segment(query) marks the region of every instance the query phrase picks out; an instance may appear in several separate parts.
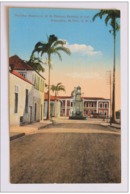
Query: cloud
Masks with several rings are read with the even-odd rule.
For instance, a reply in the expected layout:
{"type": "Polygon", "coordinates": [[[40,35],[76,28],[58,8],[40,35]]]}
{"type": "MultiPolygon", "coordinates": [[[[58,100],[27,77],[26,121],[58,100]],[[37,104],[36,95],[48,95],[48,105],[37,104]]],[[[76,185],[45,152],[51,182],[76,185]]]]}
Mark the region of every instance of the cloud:
{"type": "Polygon", "coordinates": [[[79,73],[80,72],[74,72],[66,73],[66,76],[70,77],[74,79],[101,79],[101,75],[100,74],[95,72],[89,72],[91,71],[87,72],[83,72],[79,73]]]}
{"type": "Polygon", "coordinates": [[[88,55],[92,56],[97,55],[102,55],[102,52],[100,51],[95,51],[93,47],[91,45],[79,44],[75,44],[77,43],[70,45],[69,46],[68,42],[66,46],[70,49],[72,53],[79,53],[83,55],[88,55]]]}

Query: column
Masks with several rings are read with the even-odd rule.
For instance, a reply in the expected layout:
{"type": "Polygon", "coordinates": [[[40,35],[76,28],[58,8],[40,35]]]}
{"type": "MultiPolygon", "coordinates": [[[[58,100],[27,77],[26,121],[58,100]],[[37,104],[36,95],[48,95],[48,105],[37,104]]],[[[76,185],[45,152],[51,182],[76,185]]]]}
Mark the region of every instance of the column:
{"type": "Polygon", "coordinates": [[[67,116],[67,100],[65,100],[65,116],[67,116]]]}
{"type": "Polygon", "coordinates": [[[97,100],[96,112],[97,114],[98,112],[98,105],[99,101],[97,100]]]}
{"type": "Polygon", "coordinates": [[[111,106],[110,99],[108,102],[108,108],[109,106],[108,111],[109,113],[108,114],[109,118],[111,115],[110,110],[111,106]]]}

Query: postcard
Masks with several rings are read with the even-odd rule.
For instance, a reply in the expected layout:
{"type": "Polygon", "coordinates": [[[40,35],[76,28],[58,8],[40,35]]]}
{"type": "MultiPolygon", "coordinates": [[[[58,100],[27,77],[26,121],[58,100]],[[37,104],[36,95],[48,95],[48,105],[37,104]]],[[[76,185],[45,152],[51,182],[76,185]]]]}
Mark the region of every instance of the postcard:
{"type": "Polygon", "coordinates": [[[8,167],[5,174],[8,176],[8,181],[3,180],[3,191],[35,191],[88,192],[111,191],[116,192],[127,191],[127,180],[125,168],[127,156],[127,140],[125,143],[123,138],[127,138],[127,116],[124,112],[127,100],[122,103],[122,99],[127,99],[126,85],[122,89],[123,80],[122,78],[127,68],[127,50],[124,56],[121,49],[128,45],[122,43],[122,39],[127,37],[122,36],[123,29],[122,20],[127,21],[127,3],[96,3],[84,3],[79,6],[79,2],[74,4],[60,3],[48,4],[50,3],[28,3],[13,3],[6,7],[8,30],[8,43],[6,59],[6,69],[8,78],[8,108],[7,112],[8,116],[8,153],[7,151],[8,167]],[[121,63],[123,58],[124,64],[121,63]],[[126,12],[125,16],[122,14],[126,12]]]}

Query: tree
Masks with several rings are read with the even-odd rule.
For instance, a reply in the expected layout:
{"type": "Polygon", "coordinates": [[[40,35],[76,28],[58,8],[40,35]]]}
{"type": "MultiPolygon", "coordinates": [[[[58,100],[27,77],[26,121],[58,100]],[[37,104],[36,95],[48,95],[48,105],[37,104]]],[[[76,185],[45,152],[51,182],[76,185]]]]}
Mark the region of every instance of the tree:
{"type": "Polygon", "coordinates": [[[109,23],[112,28],[112,30],[108,31],[113,34],[113,40],[114,42],[113,41],[114,46],[113,55],[113,81],[112,96],[112,115],[110,123],[111,122],[115,122],[115,72],[116,56],[115,57],[116,49],[116,34],[117,32],[120,28],[119,23],[118,25],[117,19],[120,18],[120,11],[118,10],[100,10],[100,12],[98,12],[98,13],[94,15],[93,20],[94,21],[98,16],[101,20],[103,16],[106,15],[105,22],[106,26],[107,25],[109,21],[109,23]]]}
{"type": "Polygon", "coordinates": [[[30,61],[26,61],[27,64],[31,66],[34,70],[40,72],[40,71],[44,72],[45,70],[43,66],[45,64],[38,58],[34,57],[34,54],[32,55],[31,56],[29,60],[30,61]]]}
{"type": "Polygon", "coordinates": [[[65,88],[60,81],[57,85],[51,85],[51,89],[53,93],[54,91],[55,95],[55,99],[54,112],[54,116],[56,116],[56,101],[58,94],[59,91],[64,91],[65,93],[65,88]]]}
{"type": "Polygon", "coordinates": [[[65,87],[63,86],[61,82],[60,82],[56,85],[51,85],[51,88],[52,92],[55,92],[55,97],[59,96],[58,95],[58,92],[61,91],[65,91],[65,87]]]}
{"type": "Polygon", "coordinates": [[[36,51],[39,54],[41,54],[41,58],[45,52],[47,54],[48,70],[48,106],[47,119],[50,119],[50,77],[51,61],[51,55],[53,54],[57,54],[60,60],[62,60],[62,58],[60,52],[61,51],[62,51],[67,54],[70,55],[70,50],[64,46],[66,43],[65,41],[61,40],[60,40],[54,35],[50,35],[48,39],[48,42],[46,43],[40,42],[36,43],[35,47],[32,53],[32,57],[36,51]]]}

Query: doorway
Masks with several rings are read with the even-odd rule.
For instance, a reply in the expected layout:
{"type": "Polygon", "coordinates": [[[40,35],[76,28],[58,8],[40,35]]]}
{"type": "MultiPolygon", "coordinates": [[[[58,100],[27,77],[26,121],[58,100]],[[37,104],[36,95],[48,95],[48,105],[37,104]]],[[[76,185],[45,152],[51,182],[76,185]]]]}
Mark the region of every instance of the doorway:
{"type": "Polygon", "coordinates": [[[30,106],[29,109],[30,121],[31,124],[32,122],[32,106],[30,106]]]}
{"type": "Polygon", "coordinates": [[[37,109],[37,104],[35,102],[35,106],[34,117],[35,122],[36,121],[37,109]]]}

